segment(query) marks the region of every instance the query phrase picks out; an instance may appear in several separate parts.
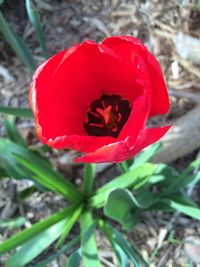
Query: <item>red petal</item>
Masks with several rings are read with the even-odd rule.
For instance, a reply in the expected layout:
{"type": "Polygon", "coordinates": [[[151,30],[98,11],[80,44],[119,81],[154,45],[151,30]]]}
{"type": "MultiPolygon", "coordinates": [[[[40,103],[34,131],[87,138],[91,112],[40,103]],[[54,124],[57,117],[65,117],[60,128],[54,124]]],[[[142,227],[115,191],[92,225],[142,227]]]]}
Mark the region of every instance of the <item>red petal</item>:
{"type": "Polygon", "coordinates": [[[123,141],[104,146],[104,147],[98,149],[94,152],[93,153],[89,153],[79,158],[75,159],[75,162],[99,163],[108,162],[120,162],[124,160],[126,160],[132,157],[149,145],[157,141],[168,131],[171,126],[172,125],[163,127],[155,128],[147,128],[141,131],[141,134],[139,135],[137,140],[135,144],[132,143],[130,137],[128,137],[123,141]]]}
{"type": "Polygon", "coordinates": [[[37,103],[37,112],[38,122],[42,127],[42,134],[47,139],[54,139],[59,136],[74,134],[72,135],[86,135],[83,123],[86,119],[86,111],[88,108],[91,101],[99,97],[100,93],[91,75],[89,66],[85,55],[78,49],[73,49],[72,54],[68,51],[62,52],[51,58],[43,67],[38,76],[35,77],[32,83],[31,98],[34,94],[35,100],[30,101],[37,103]]]}
{"type": "Polygon", "coordinates": [[[162,136],[166,134],[166,132],[170,129],[172,125],[169,125],[167,126],[155,128],[145,128],[145,129],[141,131],[140,136],[139,134],[138,139],[133,147],[131,147],[131,156],[133,156],[139,152],[146,147],[154,143],[159,140],[162,136]]]}
{"type": "MultiPolygon", "coordinates": [[[[36,126],[36,131],[39,137],[46,143],[50,144],[55,147],[63,148],[68,147],[85,151],[89,149],[83,148],[91,145],[91,137],[87,138],[89,145],[84,144],[84,135],[87,135],[83,127],[83,123],[86,119],[86,112],[89,106],[92,101],[99,98],[103,93],[110,94],[118,94],[133,100],[144,90],[144,84],[140,84],[135,78],[136,75],[139,80],[143,80],[143,73],[137,69],[129,69],[127,66],[113,51],[102,45],[97,45],[91,41],[85,41],[82,45],[73,47],[68,50],[59,53],[41,65],[36,71],[33,77],[30,90],[30,102],[35,116],[36,126]],[[74,136],[80,136],[79,139],[83,145],[74,145],[74,136]]],[[[102,141],[98,136],[97,142],[99,139],[99,145],[95,143],[95,149],[108,143],[108,138],[102,138],[102,141]]]]}
{"type": "Polygon", "coordinates": [[[128,120],[127,121],[124,126],[118,138],[120,140],[124,140],[127,136],[131,136],[132,143],[133,141],[134,143],[137,138],[140,131],[144,128],[149,115],[150,105],[150,100],[146,94],[143,95],[138,97],[134,103],[133,104],[132,110],[128,120]]]}
{"type": "Polygon", "coordinates": [[[116,53],[110,49],[106,46],[101,44],[97,45],[90,41],[86,41],[81,46],[89,62],[90,62],[91,74],[94,78],[96,82],[98,87],[101,90],[102,94],[118,94],[132,101],[133,101],[144,91],[146,84],[140,82],[145,80],[144,73],[135,66],[134,68],[130,68],[126,62],[122,61],[121,57],[116,53]]]}
{"type": "Polygon", "coordinates": [[[53,140],[51,139],[47,140],[42,137],[44,143],[46,143],[48,145],[57,149],[63,149],[67,148],[72,149],[79,151],[89,153],[87,152],[92,152],[101,147],[108,144],[116,142],[116,139],[109,136],[100,137],[94,136],[85,136],[75,135],[71,135],[69,136],[64,136],[58,137],[53,140]]]}
{"type": "Polygon", "coordinates": [[[152,93],[152,105],[150,115],[153,116],[159,114],[164,114],[168,112],[169,106],[169,102],[168,95],[163,75],[160,66],[158,62],[155,58],[139,40],[133,37],[129,36],[117,36],[115,37],[106,38],[102,43],[104,44],[120,55],[125,61],[131,63],[129,64],[134,64],[134,59],[139,55],[145,61],[146,67],[149,72],[150,77],[151,81],[152,93]]]}
{"type": "Polygon", "coordinates": [[[170,104],[168,96],[168,94],[163,75],[159,63],[153,55],[149,52],[148,55],[148,67],[151,79],[152,85],[152,106],[150,114],[152,116],[159,114],[164,114],[168,112],[170,104]]]}
{"type": "Polygon", "coordinates": [[[110,144],[102,147],[98,149],[92,153],[89,153],[81,157],[74,160],[76,162],[96,163],[116,162],[120,162],[126,159],[128,155],[129,147],[129,138],[128,138],[125,140],[110,144]]]}

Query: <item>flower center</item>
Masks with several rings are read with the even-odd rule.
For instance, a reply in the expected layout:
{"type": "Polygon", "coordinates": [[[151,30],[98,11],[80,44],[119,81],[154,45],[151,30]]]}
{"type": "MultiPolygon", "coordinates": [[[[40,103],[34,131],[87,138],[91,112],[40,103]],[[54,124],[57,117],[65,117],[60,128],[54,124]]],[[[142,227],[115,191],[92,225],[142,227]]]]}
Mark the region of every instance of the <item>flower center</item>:
{"type": "Polygon", "coordinates": [[[107,95],[103,94],[100,98],[92,102],[88,111],[87,112],[87,122],[84,123],[84,127],[89,135],[98,136],[107,136],[118,137],[119,133],[129,117],[131,110],[131,108],[128,100],[124,100],[121,96],[117,95],[107,95]]]}

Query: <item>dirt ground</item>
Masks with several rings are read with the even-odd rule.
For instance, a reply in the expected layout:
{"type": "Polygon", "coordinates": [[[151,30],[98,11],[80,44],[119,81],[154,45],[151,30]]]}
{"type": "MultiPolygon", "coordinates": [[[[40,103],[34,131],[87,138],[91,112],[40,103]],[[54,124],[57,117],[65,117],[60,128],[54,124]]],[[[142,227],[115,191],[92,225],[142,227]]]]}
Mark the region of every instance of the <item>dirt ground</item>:
{"type": "MultiPolygon", "coordinates": [[[[85,39],[92,39],[98,42],[107,36],[114,35],[132,35],[140,39],[150,48],[161,64],[168,88],[179,95],[175,93],[171,97],[172,106],[169,114],[163,119],[163,123],[173,120],[178,117],[182,116],[194,107],[194,102],[181,96],[182,92],[200,93],[200,73],[199,69],[200,63],[200,45],[198,50],[192,49],[188,55],[187,42],[189,35],[200,42],[200,1],[184,0],[140,0],[109,0],[95,1],[83,0],[54,1],[46,0],[42,1],[34,0],[40,13],[49,51],[52,55],[61,50],[85,39]]],[[[151,266],[163,267],[168,266],[176,267],[197,266],[200,262],[200,246],[186,247],[186,240],[192,236],[195,241],[200,242],[200,227],[198,222],[179,214],[148,213],[142,218],[142,222],[128,234],[129,237],[147,260],[151,259],[151,266]]],[[[18,215],[26,216],[29,225],[49,215],[65,205],[62,199],[51,193],[35,193],[21,205],[15,201],[17,193],[27,186],[27,182],[14,182],[6,179],[0,180],[0,218],[7,219],[18,215]]],[[[28,107],[28,92],[31,76],[27,69],[16,56],[4,39],[0,35],[0,105],[19,107],[28,107]]],[[[6,1],[1,9],[13,29],[21,35],[29,45],[38,63],[44,60],[33,29],[27,18],[24,1],[6,1]]],[[[63,164],[66,160],[64,152],[54,152],[52,159],[60,170],[80,184],[82,167],[63,164]]],[[[101,257],[105,260],[103,265],[112,267],[116,266],[113,260],[113,256],[106,241],[98,234],[101,257]]],[[[24,137],[37,145],[37,141],[32,137],[33,127],[33,121],[27,120],[18,120],[18,126],[24,137]]],[[[197,144],[197,149],[183,158],[178,159],[172,163],[179,171],[189,162],[195,159],[199,153],[200,144],[197,144]]],[[[109,179],[120,171],[114,166],[105,171],[100,175],[99,179],[109,179]]],[[[200,188],[196,187],[190,193],[194,199],[198,199],[200,188]]],[[[0,240],[5,238],[11,234],[8,229],[0,234],[0,240]]],[[[63,257],[49,266],[63,266],[63,257]]],[[[0,136],[3,136],[4,132],[2,117],[0,117],[0,136]]],[[[6,255],[0,258],[0,266],[4,266],[6,255]]],[[[67,160],[72,157],[74,152],[68,152],[67,160]]],[[[45,258],[44,254],[39,258],[45,258]]]]}

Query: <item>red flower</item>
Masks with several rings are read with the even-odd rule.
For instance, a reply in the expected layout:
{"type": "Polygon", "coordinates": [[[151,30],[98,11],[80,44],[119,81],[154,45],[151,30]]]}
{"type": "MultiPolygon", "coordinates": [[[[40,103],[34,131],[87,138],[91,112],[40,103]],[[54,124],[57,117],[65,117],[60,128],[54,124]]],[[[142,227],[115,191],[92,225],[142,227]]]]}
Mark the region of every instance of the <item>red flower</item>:
{"type": "Polygon", "coordinates": [[[43,143],[58,149],[70,148],[87,153],[75,161],[84,162],[120,162],[133,156],[147,146],[157,141],[166,133],[170,126],[154,128],[145,128],[147,119],[158,114],[165,114],[169,108],[169,100],[163,76],[158,62],[142,43],[138,39],[128,36],[121,36],[107,38],[99,44],[89,40],[60,52],[39,66],[35,72],[30,88],[30,104],[35,117],[36,133],[43,143]]]}

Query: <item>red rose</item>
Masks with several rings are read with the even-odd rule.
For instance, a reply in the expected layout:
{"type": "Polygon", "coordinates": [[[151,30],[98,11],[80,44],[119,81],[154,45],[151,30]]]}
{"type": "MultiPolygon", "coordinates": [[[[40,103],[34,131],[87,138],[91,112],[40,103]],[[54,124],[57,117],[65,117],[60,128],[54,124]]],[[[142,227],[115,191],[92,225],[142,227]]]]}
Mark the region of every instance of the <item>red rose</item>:
{"type": "Polygon", "coordinates": [[[70,148],[87,153],[75,161],[84,162],[120,162],[132,157],[144,148],[160,139],[166,133],[170,126],[154,128],[145,128],[147,119],[158,114],[165,114],[169,108],[169,101],[165,83],[159,64],[154,57],[138,39],[128,36],[121,36],[107,38],[99,44],[89,40],[60,52],[39,66],[35,72],[30,88],[30,104],[35,117],[36,133],[43,143],[58,149],[70,148]]]}

